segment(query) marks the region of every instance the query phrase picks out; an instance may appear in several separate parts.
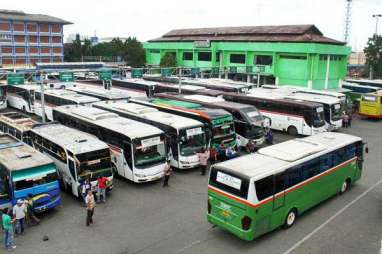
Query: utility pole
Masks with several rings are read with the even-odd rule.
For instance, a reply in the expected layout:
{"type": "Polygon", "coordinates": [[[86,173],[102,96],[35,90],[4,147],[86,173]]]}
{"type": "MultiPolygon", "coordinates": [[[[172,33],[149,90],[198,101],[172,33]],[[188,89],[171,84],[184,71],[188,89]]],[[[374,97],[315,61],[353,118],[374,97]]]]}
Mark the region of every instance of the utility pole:
{"type": "Polygon", "coordinates": [[[345,13],[344,30],[344,40],[346,43],[347,45],[349,42],[350,33],[351,27],[351,14],[352,0],[345,0],[346,2],[345,13]]]}
{"type": "Polygon", "coordinates": [[[38,72],[39,76],[40,87],[41,93],[41,103],[42,119],[42,123],[46,123],[45,105],[44,90],[44,74],[42,72],[38,72]]]}
{"type": "Polygon", "coordinates": [[[378,26],[379,18],[382,17],[382,14],[373,14],[372,17],[376,19],[375,31],[375,35],[378,35],[378,26]]]}

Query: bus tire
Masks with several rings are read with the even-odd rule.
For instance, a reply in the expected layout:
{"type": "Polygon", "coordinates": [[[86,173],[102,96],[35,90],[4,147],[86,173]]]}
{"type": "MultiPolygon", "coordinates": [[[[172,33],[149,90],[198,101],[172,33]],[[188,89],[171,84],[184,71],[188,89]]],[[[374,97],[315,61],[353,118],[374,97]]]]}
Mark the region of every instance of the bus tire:
{"type": "Polygon", "coordinates": [[[22,112],[24,113],[28,113],[26,111],[26,107],[24,105],[22,108],[22,112]]]}
{"type": "Polygon", "coordinates": [[[349,178],[347,178],[342,184],[341,186],[340,193],[341,194],[345,193],[348,189],[351,183],[351,179],[349,178]]]}
{"type": "Polygon", "coordinates": [[[118,177],[119,175],[116,165],[113,163],[112,164],[112,172],[115,177],[118,177]]]}
{"type": "Polygon", "coordinates": [[[289,228],[293,226],[297,218],[297,209],[294,208],[290,210],[287,215],[285,219],[284,226],[285,229],[289,228]]]}
{"type": "Polygon", "coordinates": [[[297,136],[298,132],[296,127],[294,126],[289,126],[287,130],[287,133],[292,136],[297,136]]]}

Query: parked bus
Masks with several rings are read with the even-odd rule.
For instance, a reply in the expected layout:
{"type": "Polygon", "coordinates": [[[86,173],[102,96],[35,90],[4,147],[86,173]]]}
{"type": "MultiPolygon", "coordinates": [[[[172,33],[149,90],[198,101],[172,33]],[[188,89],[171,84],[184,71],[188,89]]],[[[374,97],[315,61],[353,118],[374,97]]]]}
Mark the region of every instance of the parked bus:
{"type": "Polygon", "coordinates": [[[231,94],[222,95],[226,100],[255,106],[262,114],[270,118],[271,120],[270,128],[275,130],[284,131],[291,135],[312,135],[326,131],[325,126],[325,118],[323,105],[318,103],[298,100],[286,99],[282,96],[278,96],[269,94],[257,95],[253,94],[247,95],[231,94]]]}
{"type": "Polygon", "coordinates": [[[374,93],[370,93],[362,95],[360,103],[359,111],[359,115],[371,118],[378,118],[382,119],[382,90],[379,91],[374,93]]]}
{"type": "Polygon", "coordinates": [[[3,84],[0,84],[0,110],[7,108],[7,85],[3,84]]]}
{"type": "Polygon", "coordinates": [[[2,132],[10,135],[14,138],[29,145],[31,145],[30,135],[30,131],[33,126],[39,122],[35,121],[28,116],[24,114],[17,112],[7,112],[5,113],[1,113],[0,116],[0,131],[3,131],[2,132]]]}
{"type": "Polygon", "coordinates": [[[154,99],[133,99],[129,101],[147,106],[156,108],[161,111],[169,113],[175,114],[197,120],[205,124],[207,132],[207,140],[210,140],[210,147],[216,148],[223,143],[226,148],[230,147],[235,148],[236,144],[236,134],[232,115],[226,111],[221,109],[215,109],[202,107],[200,104],[167,99],[156,98],[154,99]]]}
{"type": "Polygon", "coordinates": [[[77,105],[68,105],[54,108],[53,113],[54,120],[70,127],[76,128],[94,135],[109,145],[112,153],[112,164],[116,169],[115,173],[122,177],[138,183],[152,181],[159,179],[163,177],[163,170],[167,154],[165,142],[165,134],[159,129],[153,126],[121,117],[114,113],[92,107],[77,105]]]}
{"type": "Polygon", "coordinates": [[[209,222],[233,234],[242,239],[250,241],[259,236],[276,229],[283,225],[287,227],[292,227],[298,216],[319,203],[338,193],[343,193],[361,177],[363,162],[363,144],[361,138],[341,133],[322,133],[317,135],[300,139],[291,140],[261,149],[256,153],[213,165],[211,169],[208,188],[208,207],[207,218],[209,222]]]}
{"type": "MultiPolygon", "coordinates": [[[[33,113],[41,117],[42,117],[41,94],[40,86],[36,85],[16,85],[11,87],[8,96],[8,101],[10,106],[28,113],[33,113]]],[[[84,105],[99,101],[101,101],[94,97],[78,94],[74,92],[63,89],[44,89],[45,113],[48,120],[52,121],[52,109],[57,106],[66,105],[70,105],[75,104],[84,105]]]]}
{"type": "Polygon", "coordinates": [[[35,212],[39,213],[57,206],[61,203],[61,198],[57,170],[52,160],[29,146],[13,138],[7,134],[0,134],[0,208],[10,207],[16,203],[18,199],[26,199],[28,195],[32,195],[35,212]]]}
{"type": "Polygon", "coordinates": [[[122,101],[106,101],[93,104],[94,107],[109,111],[130,119],[149,124],[159,128],[166,134],[168,144],[171,156],[171,165],[180,169],[187,169],[196,167],[200,164],[199,159],[196,153],[202,149],[205,149],[207,146],[204,127],[203,123],[192,119],[160,111],[154,108],[130,102],[122,101]]]}
{"type": "Polygon", "coordinates": [[[343,88],[351,90],[349,93],[349,97],[350,97],[352,101],[357,102],[359,103],[363,94],[372,93],[382,90],[382,88],[378,87],[371,86],[367,85],[363,85],[354,83],[343,82],[342,85],[343,88]]]}
{"type": "Polygon", "coordinates": [[[144,92],[148,93],[155,90],[158,83],[141,79],[131,78],[114,78],[112,79],[113,85],[114,85],[134,90],[144,91],[144,92]]]}
{"type": "Polygon", "coordinates": [[[54,123],[35,125],[30,132],[30,137],[33,147],[50,157],[55,163],[58,169],[63,188],[72,192],[77,197],[81,197],[81,191],[80,186],[85,179],[89,178],[91,182],[93,192],[96,192],[97,178],[102,176],[107,177],[108,181],[107,192],[113,189],[113,172],[110,151],[108,145],[91,135],[75,129],[67,127],[63,125],[54,123]]]}
{"type": "Polygon", "coordinates": [[[201,86],[206,88],[218,90],[226,92],[242,93],[246,93],[247,92],[252,88],[254,87],[254,84],[252,83],[236,82],[232,80],[224,79],[218,79],[214,78],[210,79],[202,79],[196,78],[198,79],[188,78],[182,78],[182,83],[186,84],[193,85],[201,86]]]}
{"type": "MultiPolygon", "coordinates": [[[[196,94],[201,95],[212,96],[216,97],[221,95],[225,93],[222,91],[211,89],[206,88],[201,86],[189,85],[184,85],[183,83],[180,87],[181,94],[196,94]]],[[[168,83],[158,83],[158,84],[155,88],[154,94],[160,93],[169,92],[174,92],[179,93],[179,85],[168,83]]]]}
{"type": "Polygon", "coordinates": [[[105,88],[98,86],[100,87],[90,85],[80,84],[76,84],[75,86],[67,88],[67,90],[69,90],[75,92],[75,93],[89,96],[97,98],[101,100],[118,100],[129,99],[130,95],[126,92],[123,90],[112,88],[110,90],[104,89],[105,88]]]}
{"type": "Polygon", "coordinates": [[[265,134],[264,129],[265,125],[269,127],[269,122],[263,116],[255,107],[250,105],[227,101],[220,97],[215,97],[200,95],[181,95],[173,93],[164,93],[160,94],[156,94],[156,97],[163,98],[179,100],[190,102],[197,103],[206,107],[211,108],[218,108],[223,109],[227,111],[232,114],[234,121],[236,134],[240,136],[241,144],[242,146],[246,146],[249,142],[253,142],[254,144],[259,145],[263,144],[265,134]]]}
{"type": "Polygon", "coordinates": [[[369,86],[379,88],[381,91],[382,89],[382,80],[378,79],[377,80],[363,79],[346,79],[345,81],[349,83],[351,83],[361,85],[369,86]]]}

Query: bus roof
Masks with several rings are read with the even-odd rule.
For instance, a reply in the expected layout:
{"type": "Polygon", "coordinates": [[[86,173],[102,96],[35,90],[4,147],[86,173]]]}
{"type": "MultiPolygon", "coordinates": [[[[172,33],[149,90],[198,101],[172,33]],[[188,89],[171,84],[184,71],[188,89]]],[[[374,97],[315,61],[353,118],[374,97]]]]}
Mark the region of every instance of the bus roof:
{"type": "Polygon", "coordinates": [[[84,85],[76,86],[78,85],[75,86],[66,88],[66,89],[77,93],[81,93],[85,94],[89,96],[101,97],[104,99],[114,100],[115,99],[126,99],[130,98],[130,96],[122,90],[117,91],[115,90],[107,90],[101,87],[84,85]]]}
{"type": "Polygon", "coordinates": [[[65,114],[74,116],[83,120],[89,122],[93,123],[101,127],[107,128],[113,130],[131,138],[131,139],[144,137],[152,135],[158,135],[163,133],[160,129],[150,125],[129,119],[122,117],[118,116],[117,114],[96,108],[78,105],[67,105],[63,106],[55,107],[54,110],[65,114]]]}
{"type": "Polygon", "coordinates": [[[169,113],[159,111],[158,109],[131,102],[121,101],[106,101],[104,102],[99,102],[94,104],[95,106],[99,106],[103,108],[107,108],[118,111],[122,113],[129,113],[134,114],[143,118],[147,119],[170,126],[177,129],[181,129],[193,127],[198,126],[203,126],[203,124],[196,120],[184,117],[169,113]]]}
{"type": "Polygon", "coordinates": [[[18,112],[7,112],[5,113],[1,113],[0,116],[0,121],[8,124],[21,131],[25,131],[30,130],[33,126],[34,125],[39,123],[28,116],[18,112]]]}
{"type": "Polygon", "coordinates": [[[343,82],[342,84],[343,88],[344,86],[347,87],[358,87],[372,89],[377,91],[378,90],[382,90],[382,88],[374,86],[359,84],[360,83],[355,83],[343,82]]]}
{"type": "Polygon", "coordinates": [[[84,132],[56,123],[46,124],[40,125],[33,127],[32,132],[36,133],[44,138],[49,140],[65,148],[70,151],[74,154],[79,154],[93,151],[103,149],[108,149],[107,144],[101,141],[94,136],[84,132]]]}
{"type": "Polygon", "coordinates": [[[286,96],[286,98],[288,98],[298,100],[310,101],[311,102],[316,102],[324,104],[330,104],[328,105],[338,104],[340,103],[340,99],[333,97],[322,95],[316,94],[300,93],[296,93],[286,96]]]}
{"type": "Polygon", "coordinates": [[[74,101],[77,103],[90,103],[100,101],[100,99],[86,95],[78,94],[75,92],[64,89],[51,89],[43,91],[45,94],[55,96],[74,101]]]}
{"type": "Polygon", "coordinates": [[[158,85],[158,83],[154,81],[150,81],[142,79],[132,78],[113,78],[111,79],[117,81],[121,82],[137,84],[142,85],[149,87],[152,87],[158,85]]]}
{"type": "Polygon", "coordinates": [[[23,85],[12,85],[15,87],[21,88],[27,90],[36,90],[40,89],[40,85],[34,84],[25,84],[23,85]]]}
{"type": "Polygon", "coordinates": [[[13,171],[24,170],[22,169],[32,168],[49,164],[52,164],[53,162],[51,159],[29,146],[18,141],[10,136],[6,134],[0,134],[0,164],[4,165],[8,170],[13,171]]]}
{"type": "Polygon", "coordinates": [[[277,89],[290,91],[293,93],[300,93],[315,94],[333,97],[340,98],[346,97],[346,95],[340,92],[332,90],[315,90],[301,87],[286,85],[281,86],[269,85],[264,85],[260,88],[265,89],[272,89],[279,90],[277,89]]]}
{"type": "Polygon", "coordinates": [[[279,173],[292,166],[297,165],[318,155],[324,152],[328,152],[355,142],[363,140],[361,138],[346,134],[340,133],[326,132],[304,138],[298,138],[260,149],[257,153],[244,156],[216,164],[216,167],[221,168],[229,172],[237,173],[245,176],[251,178],[259,179],[270,175],[279,173]]]}

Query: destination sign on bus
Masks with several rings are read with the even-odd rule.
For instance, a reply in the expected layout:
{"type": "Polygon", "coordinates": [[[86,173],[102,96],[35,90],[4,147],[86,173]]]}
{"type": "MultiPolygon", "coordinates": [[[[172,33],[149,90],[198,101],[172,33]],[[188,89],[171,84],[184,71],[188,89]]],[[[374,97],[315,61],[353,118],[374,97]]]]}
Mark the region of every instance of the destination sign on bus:
{"type": "Polygon", "coordinates": [[[160,137],[152,137],[154,138],[150,138],[141,140],[141,143],[142,147],[146,147],[155,146],[159,144],[161,144],[161,142],[160,137]]]}
{"type": "Polygon", "coordinates": [[[324,111],[323,107],[319,107],[315,110],[319,113],[320,113],[324,111]]]}
{"type": "Polygon", "coordinates": [[[201,127],[196,127],[198,128],[194,128],[186,130],[186,133],[187,137],[194,136],[200,134],[204,133],[203,132],[201,127]]]}
{"type": "Polygon", "coordinates": [[[234,177],[219,171],[217,174],[216,181],[226,185],[228,186],[236,189],[239,190],[241,189],[241,179],[234,177]]]}
{"type": "Polygon", "coordinates": [[[339,105],[341,104],[335,104],[334,107],[337,111],[338,108],[339,110],[341,106],[339,105]]]}

